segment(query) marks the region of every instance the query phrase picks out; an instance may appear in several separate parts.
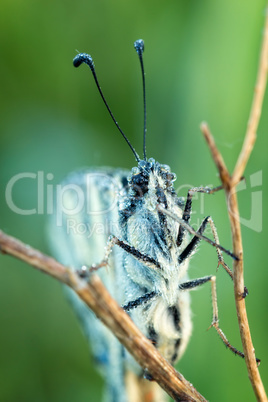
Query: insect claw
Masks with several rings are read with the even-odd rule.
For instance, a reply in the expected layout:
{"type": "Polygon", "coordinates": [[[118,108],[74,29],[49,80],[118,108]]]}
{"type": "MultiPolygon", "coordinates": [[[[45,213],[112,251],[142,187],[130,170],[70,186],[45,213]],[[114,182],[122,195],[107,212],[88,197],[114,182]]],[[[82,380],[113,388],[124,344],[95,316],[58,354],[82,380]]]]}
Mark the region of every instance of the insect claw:
{"type": "Polygon", "coordinates": [[[153,376],[149,373],[147,369],[145,369],[143,375],[144,379],[148,380],[149,381],[154,381],[154,380],[153,376]]]}
{"type": "Polygon", "coordinates": [[[87,266],[83,265],[81,268],[76,271],[79,276],[83,279],[88,279],[89,274],[89,270],[87,266]]]}
{"type": "Polygon", "coordinates": [[[218,328],[218,319],[216,318],[214,318],[211,324],[207,329],[207,332],[210,328],[215,327],[213,328],[218,328]]]}
{"type": "Polygon", "coordinates": [[[246,288],[248,287],[244,287],[244,289],[243,293],[239,293],[239,295],[241,299],[241,300],[246,298],[246,297],[249,293],[248,289],[246,288]]]}

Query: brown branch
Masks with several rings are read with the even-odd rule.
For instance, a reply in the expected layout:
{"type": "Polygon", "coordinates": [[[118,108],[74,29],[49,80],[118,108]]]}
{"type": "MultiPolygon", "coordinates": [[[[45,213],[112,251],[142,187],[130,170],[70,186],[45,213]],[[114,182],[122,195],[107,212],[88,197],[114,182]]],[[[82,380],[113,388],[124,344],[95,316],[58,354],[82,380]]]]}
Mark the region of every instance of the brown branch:
{"type": "Polygon", "coordinates": [[[133,356],[143,369],[150,373],[154,379],[174,400],[193,401],[200,401],[205,402],[206,400],[194,387],[163,358],[151,343],[136,327],[130,318],[109,294],[98,276],[92,274],[89,281],[85,281],[76,273],[58,262],[52,258],[47,256],[16,239],[0,231],[0,251],[4,254],[8,254],[21,260],[31,265],[41,271],[53,277],[72,288],[77,294],[111,331],[133,356]]]}
{"type": "MultiPolygon", "coordinates": [[[[249,378],[258,401],[267,401],[265,390],[260,376],[256,362],[255,351],[252,341],[250,331],[245,304],[245,300],[242,296],[244,292],[243,258],[243,251],[241,233],[241,229],[239,219],[239,213],[236,190],[232,183],[230,175],[228,181],[223,182],[228,206],[228,212],[232,234],[233,248],[233,252],[239,259],[238,261],[234,261],[233,270],[234,289],[236,308],[240,332],[249,378]]],[[[222,166],[223,159],[215,144],[214,139],[207,125],[203,123],[201,129],[210,148],[212,156],[217,167],[222,166]]],[[[221,179],[222,179],[220,167],[218,168],[221,179]]]]}
{"type": "Polygon", "coordinates": [[[236,184],[240,181],[253,148],[256,138],[256,134],[259,121],[261,114],[262,104],[266,86],[268,66],[268,15],[267,13],[258,73],[249,121],[243,146],[239,156],[232,177],[230,175],[222,157],[216,146],[214,139],[209,130],[208,126],[204,123],[200,126],[211,152],[212,156],[220,174],[221,181],[224,187],[227,201],[230,224],[232,233],[233,249],[234,254],[240,259],[234,262],[234,290],[236,307],[241,339],[249,377],[256,396],[257,400],[262,401],[267,401],[267,397],[265,391],[256,363],[255,356],[255,352],[252,341],[250,331],[246,310],[245,301],[241,296],[244,291],[243,258],[243,252],[241,232],[239,217],[239,211],[236,190],[236,184]]]}
{"type": "Polygon", "coordinates": [[[243,252],[241,230],[239,219],[239,211],[236,190],[236,186],[243,174],[255,142],[257,129],[261,113],[263,99],[266,86],[268,66],[268,14],[267,14],[260,60],[257,79],[248,126],[243,146],[234,170],[233,176],[231,177],[220,153],[217,148],[213,137],[209,130],[208,126],[204,123],[201,125],[201,129],[207,142],[214,160],[219,172],[222,183],[224,187],[227,201],[230,224],[232,233],[233,252],[240,259],[234,262],[234,290],[236,307],[241,339],[249,377],[256,396],[259,401],[267,401],[267,397],[265,391],[256,363],[255,351],[252,342],[245,304],[245,301],[242,296],[244,291],[243,258],[243,252]]]}
{"type": "Polygon", "coordinates": [[[223,158],[216,146],[214,139],[208,127],[204,122],[201,126],[201,129],[207,142],[214,160],[219,172],[222,183],[224,187],[227,201],[230,224],[232,233],[233,252],[240,259],[234,262],[234,291],[237,314],[240,332],[249,378],[258,401],[267,401],[267,397],[265,391],[256,363],[255,352],[252,341],[250,331],[246,310],[245,301],[241,295],[243,295],[244,289],[243,258],[243,252],[241,232],[239,217],[239,211],[236,190],[236,186],[241,179],[255,142],[257,129],[261,114],[262,104],[266,86],[268,66],[268,14],[267,14],[260,60],[257,79],[248,126],[243,146],[239,156],[232,177],[225,165],[223,158]]]}
{"type": "Polygon", "coordinates": [[[202,122],[200,128],[207,142],[209,147],[212,154],[213,159],[218,169],[220,176],[220,178],[224,188],[228,188],[230,181],[230,175],[223,158],[216,146],[215,141],[212,135],[211,134],[208,126],[206,122],[202,122]]]}

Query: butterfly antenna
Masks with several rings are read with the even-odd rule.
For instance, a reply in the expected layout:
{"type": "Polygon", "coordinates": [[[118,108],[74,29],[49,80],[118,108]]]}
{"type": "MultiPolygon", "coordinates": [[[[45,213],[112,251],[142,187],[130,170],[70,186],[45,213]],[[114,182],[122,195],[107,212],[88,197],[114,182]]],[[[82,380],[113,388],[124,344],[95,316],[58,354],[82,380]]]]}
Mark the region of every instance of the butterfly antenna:
{"type": "Polygon", "coordinates": [[[94,78],[96,85],[104,103],[112,119],[120,132],[125,140],[128,144],[134,155],[136,160],[139,162],[140,160],[139,156],[124,133],[120,127],[113,114],[104,96],[100,86],[96,75],[94,63],[92,57],[88,54],[84,53],[80,53],[73,59],[73,63],[74,67],[78,67],[83,63],[87,64],[89,66],[94,78]]]}
{"type": "Polygon", "coordinates": [[[147,130],[146,123],[146,100],[145,81],[145,76],[143,60],[144,45],[144,41],[141,39],[134,41],[134,47],[138,55],[140,62],[142,75],[143,87],[143,95],[144,115],[144,131],[143,146],[143,150],[144,160],[147,160],[146,153],[146,134],[147,130]]]}

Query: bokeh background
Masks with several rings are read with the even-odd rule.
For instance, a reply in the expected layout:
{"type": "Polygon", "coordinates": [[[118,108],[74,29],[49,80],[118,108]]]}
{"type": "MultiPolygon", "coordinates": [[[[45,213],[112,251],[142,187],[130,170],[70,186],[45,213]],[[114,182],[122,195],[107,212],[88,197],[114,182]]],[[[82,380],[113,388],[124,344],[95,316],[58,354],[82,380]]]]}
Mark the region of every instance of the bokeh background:
{"type": "MultiPolygon", "coordinates": [[[[171,166],[178,176],[177,187],[182,186],[180,195],[186,195],[187,187],[219,184],[217,173],[199,129],[200,121],[207,120],[228,166],[232,171],[243,141],[253,93],[263,29],[266,2],[202,1],[99,1],[93,0],[59,1],[2,0],[0,7],[0,74],[1,80],[0,103],[0,228],[49,254],[46,235],[47,214],[19,215],[10,209],[5,200],[5,189],[12,176],[23,172],[53,174],[53,179],[44,183],[55,186],[69,172],[80,167],[103,165],[130,168],[136,164],[133,156],[111,121],[97,92],[88,68],[73,69],[72,60],[77,51],[92,53],[101,84],[112,110],[137,151],[141,153],[142,141],[142,96],[139,64],[133,48],[134,39],[145,39],[145,62],[147,85],[148,131],[147,154],[171,166]]],[[[0,402],[37,402],[100,401],[103,381],[95,370],[85,340],[74,315],[64,298],[60,284],[23,263],[0,255],[0,402]]],[[[247,310],[257,356],[262,359],[260,370],[265,383],[268,375],[267,324],[267,239],[266,216],[267,192],[268,98],[266,93],[256,146],[245,173],[247,188],[239,193],[241,216],[251,222],[242,226],[245,255],[245,281],[250,293],[247,299],[247,310]],[[262,185],[250,190],[250,176],[258,171],[262,175],[262,185]],[[252,191],[257,191],[264,204],[254,204],[252,191]]],[[[210,324],[212,312],[210,286],[206,285],[192,294],[194,330],[188,349],[178,365],[179,370],[210,401],[247,401],[254,400],[244,361],[225,349],[214,330],[206,331],[210,324]]],[[[231,281],[221,269],[217,273],[218,299],[221,325],[232,344],[241,349],[231,281]]],[[[216,223],[222,245],[231,248],[230,231],[223,192],[212,196],[200,197],[195,201],[192,222],[197,224],[203,216],[212,215],[216,223]]],[[[217,254],[208,244],[203,244],[192,261],[190,272],[192,278],[216,272],[217,254]]],[[[36,181],[28,179],[17,183],[13,190],[14,201],[20,208],[31,209],[38,205],[36,181]]],[[[231,265],[232,261],[226,256],[226,262],[231,265]]]]}

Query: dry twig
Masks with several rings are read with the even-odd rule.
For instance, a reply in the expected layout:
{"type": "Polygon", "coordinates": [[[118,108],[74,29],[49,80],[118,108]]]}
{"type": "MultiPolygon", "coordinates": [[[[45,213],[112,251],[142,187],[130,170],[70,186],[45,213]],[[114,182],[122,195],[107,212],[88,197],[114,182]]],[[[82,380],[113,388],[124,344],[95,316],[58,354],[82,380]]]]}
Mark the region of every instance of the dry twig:
{"type": "Polygon", "coordinates": [[[47,256],[14,238],[0,231],[0,249],[2,253],[11,255],[31,265],[44,273],[48,274],[73,289],[77,294],[94,312],[111,331],[133,356],[143,369],[150,373],[156,382],[176,401],[200,401],[205,402],[206,400],[194,387],[163,358],[147,338],[139,331],[130,318],[108,293],[98,276],[92,275],[89,281],[85,281],[76,273],[61,264],[52,258],[47,256]]]}
{"type": "Polygon", "coordinates": [[[268,62],[268,14],[267,14],[261,54],[257,80],[248,126],[243,146],[237,162],[232,177],[226,167],[222,156],[217,148],[213,137],[206,123],[201,124],[201,129],[210,149],[213,158],[219,172],[226,196],[233,243],[233,252],[240,259],[234,262],[234,289],[237,314],[244,354],[250,380],[257,399],[259,401],[267,401],[267,397],[265,391],[256,363],[255,352],[251,337],[244,298],[242,297],[244,290],[243,259],[243,252],[237,195],[235,189],[243,174],[255,142],[257,129],[261,113],[263,99],[267,80],[268,62]]]}

